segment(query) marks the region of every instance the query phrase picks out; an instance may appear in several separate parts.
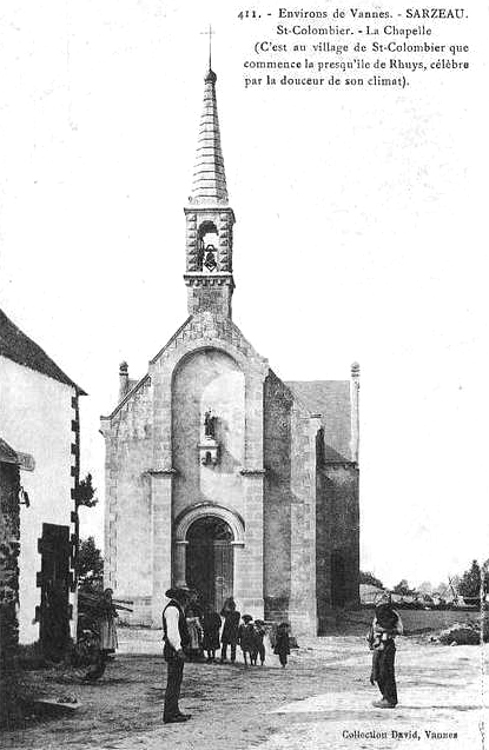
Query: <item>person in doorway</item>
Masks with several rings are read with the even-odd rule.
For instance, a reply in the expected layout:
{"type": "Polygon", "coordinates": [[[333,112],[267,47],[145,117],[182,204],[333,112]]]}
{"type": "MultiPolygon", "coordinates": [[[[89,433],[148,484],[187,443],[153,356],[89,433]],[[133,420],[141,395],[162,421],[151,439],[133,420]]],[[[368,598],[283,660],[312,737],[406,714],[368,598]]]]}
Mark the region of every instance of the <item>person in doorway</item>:
{"type": "Polygon", "coordinates": [[[180,723],[188,720],[191,715],[182,713],[179,708],[179,701],[185,660],[184,651],[189,645],[189,638],[184,609],[189,600],[189,590],[182,588],[171,588],[164,594],[170,600],[163,610],[162,616],[164,647],[163,653],[167,666],[167,683],[166,687],[163,719],[165,723],[180,723]]]}
{"type": "Polygon", "coordinates": [[[213,607],[209,603],[205,607],[203,622],[203,648],[207,655],[207,663],[215,663],[215,655],[220,646],[219,636],[221,624],[221,618],[217,611],[214,611],[213,607]]]}
{"type": "Polygon", "coordinates": [[[274,653],[279,656],[279,660],[282,668],[286,667],[288,654],[290,656],[290,643],[289,626],[287,622],[283,622],[278,625],[276,635],[275,642],[274,653]]]}
{"type": "Polygon", "coordinates": [[[115,618],[119,616],[112,600],[113,592],[112,588],[106,588],[101,599],[97,604],[96,611],[95,625],[98,637],[98,646],[96,662],[85,675],[85,679],[93,681],[100,678],[104,674],[109,657],[109,655],[114,653],[118,646],[117,632],[115,622],[115,618]]]}
{"type": "Polygon", "coordinates": [[[230,646],[231,657],[231,663],[234,663],[236,658],[236,648],[238,641],[238,630],[241,617],[240,612],[236,610],[236,606],[234,598],[230,597],[225,601],[220,615],[224,618],[224,624],[221,639],[221,663],[225,663],[227,656],[227,647],[230,646]]]}
{"type": "Polygon", "coordinates": [[[260,662],[263,667],[265,659],[265,650],[264,639],[266,632],[265,628],[265,624],[261,619],[256,619],[254,623],[254,636],[257,654],[260,658],[260,662]]]}
{"type": "Polygon", "coordinates": [[[395,636],[403,634],[403,625],[399,615],[392,605],[390,594],[385,594],[375,609],[375,616],[368,634],[369,646],[372,652],[372,667],[370,679],[371,684],[377,683],[382,696],[381,701],[374,701],[373,705],[378,708],[395,708],[398,702],[397,689],[395,678],[395,655],[396,651],[395,636]]]}
{"type": "Polygon", "coordinates": [[[250,665],[256,665],[257,653],[258,653],[256,645],[254,624],[252,616],[246,613],[243,617],[243,623],[239,626],[238,633],[238,641],[242,650],[245,668],[248,664],[247,658],[250,657],[250,665]]]}
{"type": "Polygon", "coordinates": [[[201,619],[203,615],[204,609],[202,605],[201,596],[199,592],[195,589],[189,589],[188,596],[188,602],[187,606],[186,611],[192,609],[195,616],[201,619]]]}

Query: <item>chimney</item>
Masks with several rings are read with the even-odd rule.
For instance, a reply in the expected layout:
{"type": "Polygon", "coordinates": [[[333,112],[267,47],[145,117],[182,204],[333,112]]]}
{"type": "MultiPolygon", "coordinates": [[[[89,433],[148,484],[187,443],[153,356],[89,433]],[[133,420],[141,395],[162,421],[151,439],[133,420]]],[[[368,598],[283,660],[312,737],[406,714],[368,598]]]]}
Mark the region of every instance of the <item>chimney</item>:
{"type": "Polygon", "coordinates": [[[125,397],[129,390],[129,381],[128,366],[127,362],[123,361],[120,365],[119,370],[119,402],[125,397]]]}
{"type": "Polygon", "coordinates": [[[355,361],[351,366],[351,445],[351,460],[358,463],[359,459],[359,400],[360,378],[360,365],[355,361]]]}

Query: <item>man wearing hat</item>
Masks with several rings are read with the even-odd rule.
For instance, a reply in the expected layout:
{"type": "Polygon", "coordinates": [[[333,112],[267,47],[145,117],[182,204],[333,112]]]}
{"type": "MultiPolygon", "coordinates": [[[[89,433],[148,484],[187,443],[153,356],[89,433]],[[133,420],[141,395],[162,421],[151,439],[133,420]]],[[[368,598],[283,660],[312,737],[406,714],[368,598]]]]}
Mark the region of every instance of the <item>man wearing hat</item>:
{"type": "Polygon", "coordinates": [[[179,707],[179,699],[184,667],[184,649],[189,643],[189,636],[183,607],[189,602],[190,592],[187,588],[171,588],[164,594],[170,600],[163,610],[162,618],[164,637],[164,648],[163,652],[164,658],[167,663],[167,682],[164,707],[164,723],[180,723],[188,720],[191,715],[181,713],[179,707]]]}
{"type": "Polygon", "coordinates": [[[403,634],[403,625],[399,614],[393,607],[390,593],[385,591],[376,605],[375,616],[369,632],[369,646],[372,651],[372,666],[371,683],[376,682],[382,695],[382,699],[373,703],[376,708],[389,709],[395,708],[398,702],[397,690],[395,676],[395,656],[396,652],[395,637],[403,634]]]}

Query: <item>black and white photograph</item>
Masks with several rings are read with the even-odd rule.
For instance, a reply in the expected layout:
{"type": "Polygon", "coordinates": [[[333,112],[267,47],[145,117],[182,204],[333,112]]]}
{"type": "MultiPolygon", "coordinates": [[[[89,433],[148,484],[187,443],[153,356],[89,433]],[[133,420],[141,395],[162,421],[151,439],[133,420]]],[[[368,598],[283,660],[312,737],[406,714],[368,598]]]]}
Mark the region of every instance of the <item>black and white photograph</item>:
{"type": "Polygon", "coordinates": [[[460,8],[328,0],[302,5],[175,2],[160,0],[10,0],[0,11],[0,746],[9,750],[394,750],[485,750],[487,726],[489,608],[489,484],[485,467],[489,411],[485,386],[488,331],[485,222],[487,187],[487,9],[472,1],[460,8]]]}

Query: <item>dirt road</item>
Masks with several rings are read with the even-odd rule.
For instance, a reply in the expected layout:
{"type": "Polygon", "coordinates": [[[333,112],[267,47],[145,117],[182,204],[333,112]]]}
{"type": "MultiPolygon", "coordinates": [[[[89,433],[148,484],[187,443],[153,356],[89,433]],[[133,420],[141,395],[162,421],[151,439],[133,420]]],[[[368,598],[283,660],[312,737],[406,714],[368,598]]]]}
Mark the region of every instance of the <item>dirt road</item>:
{"type": "Polygon", "coordinates": [[[162,722],[165,668],[157,635],[148,635],[145,641],[126,640],[122,650],[147,652],[142,654],[122,653],[109,667],[103,680],[96,684],[83,684],[73,674],[63,672],[33,673],[31,678],[37,689],[48,697],[75,697],[81,705],[71,715],[44,722],[32,720],[25,730],[7,733],[2,737],[1,748],[39,750],[91,750],[95,748],[121,750],[155,750],[168,747],[174,750],[237,750],[255,748],[262,750],[322,750],[414,748],[453,748],[471,750],[481,747],[481,650],[476,647],[443,647],[408,638],[400,639],[397,662],[400,705],[395,711],[373,709],[370,702],[379,696],[369,683],[369,656],[364,639],[354,636],[313,639],[303,642],[285,670],[280,669],[277,658],[269,653],[264,667],[244,668],[242,664],[228,666],[186,663],[181,705],[193,718],[185,724],[164,726],[162,722]]]}

